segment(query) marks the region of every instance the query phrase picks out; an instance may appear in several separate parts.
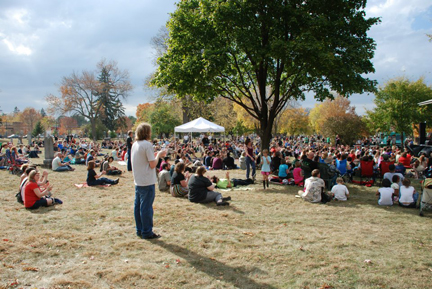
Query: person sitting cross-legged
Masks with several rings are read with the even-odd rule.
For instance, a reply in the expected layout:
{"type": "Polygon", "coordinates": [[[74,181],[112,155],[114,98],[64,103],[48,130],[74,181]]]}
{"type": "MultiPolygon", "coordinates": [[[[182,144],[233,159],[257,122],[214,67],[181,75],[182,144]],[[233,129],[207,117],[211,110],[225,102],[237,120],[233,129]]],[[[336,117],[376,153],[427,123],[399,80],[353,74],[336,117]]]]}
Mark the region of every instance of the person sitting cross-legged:
{"type": "Polygon", "coordinates": [[[161,167],[161,170],[158,175],[158,183],[159,191],[164,192],[168,191],[170,190],[171,180],[170,170],[171,166],[169,163],[163,163],[161,167]]]}
{"type": "Polygon", "coordinates": [[[45,188],[41,188],[38,184],[40,177],[40,173],[36,170],[32,170],[29,174],[28,181],[24,188],[24,205],[26,209],[37,209],[40,207],[47,207],[56,204],[60,204],[64,203],[60,200],[51,197],[51,189],[53,188],[52,184],[45,188]]]}
{"type": "Polygon", "coordinates": [[[55,155],[55,157],[52,162],[52,170],[57,172],[68,171],[74,171],[75,169],[71,167],[69,162],[67,162],[63,163],[62,160],[63,156],[62,153],[58,152],[55,155]]]}
{"type": "Polygon", "coordinates": [[[399,205],[403,207],[415,208],[416,207],[416,203],[419,195],[415,190],[413,186],[411,186],[411,182],[409,179],[405,178],[402,182],[403,186],[401,187],[400,188],[400,192],[399,205]]]}
{"type": "Polygon", "coordinates": [[[298,194],[306,201],[313,203],[317,203],[321,202],[325,203],[330,201],[331,197],[324,192],[325,188],[325,184],[324,180],[320,178],[320,173],[318,169],[314,169],[311,174],[312,175],[310,178],[306,179],[305,184],[304,191],[299,191],[298,194]]]}
{"type": "Polygon", "coordinates": [[[197,169],[196,174],[192,175],[189,181],[188,186],[189,190],[188,197],[190,202],[199,203],[205,203],[216,202],[217,206],[224,206],[229,205],[228,201],[232,199],[229,197],[223,198],[222,194],[214,191],[215,185],[211,182],[209,178],[205,177],[204,175],[206,171],[205,167],[202,166],[197,169]]]}

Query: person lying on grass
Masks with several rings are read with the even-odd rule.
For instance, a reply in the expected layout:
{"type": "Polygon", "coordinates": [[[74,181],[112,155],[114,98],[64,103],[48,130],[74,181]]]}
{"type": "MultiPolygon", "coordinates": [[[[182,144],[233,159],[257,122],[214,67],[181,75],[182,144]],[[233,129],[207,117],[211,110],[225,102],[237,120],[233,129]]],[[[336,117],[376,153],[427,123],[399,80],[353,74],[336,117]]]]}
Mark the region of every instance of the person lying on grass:
{"type": "Polygon", "coordinates": [[[88,172],[87,179],[87,185],[89,186],[93,186],[109,184],[113,185],[118,184],[119,180],[118,177],[116,180],[112,180],[104,177],[100,177],[105,174],[106,174],[106,171],[103,171],[99,174],[96,173],[94,169],[95,167],[95,161],[92,160],[88,162],[88,166],[87,168],[88,172]]]}
{"type": "Polygon", "coordinates": [[[245,179],[247,180],[239,179],[230,179],[229,174],[229,172],[226,172],[226,177],[225,179],[221,179],[215,176],[215,175],[210,178],[212,182],[217,188],[224,189],[240,186],[244,186],[246,185],[253,184],[254,183],[252,179],[245,179]]]}
{"type": "Polygon", "coordinates": [[[214,191],[215,186],[208,177],[204,176],[206,170],[204,166],[202,166],[197,169],[196,174],[193,174],[190,179],[188,184],[189,192],[188,197],[190,202],[199,203],[205,203],[216,202],[217,206],[225,206],[229,205],[228,201],[232,199],[229,197],[223,198],[222,194],[214,191]]]}
{"type": "Polygon", "coordinates": [[[60,204],[64,203],[61,200],[51,197],[51,191],[53,187],[52,185],[49,185],[45,188],[41,188],[38,184],[40,178],[40,174],[37,170],[32,170],[29,175],[27,184],[25,185],[24,192],[25,197],[24,198],[24,204],[27,209],[36,209],[43,206],[46,207],[51,206],[55,204],[60,204]]]}
{"type": "Polygon", "coordinates": [[[378,189],[377,193],[375,194],[379,197],[378,204],[384,206],[393,206],[394,190],[395,189],[391,188],[391,181],[388,179],[383,179],[382,184],[382,188],[378,189]]]}

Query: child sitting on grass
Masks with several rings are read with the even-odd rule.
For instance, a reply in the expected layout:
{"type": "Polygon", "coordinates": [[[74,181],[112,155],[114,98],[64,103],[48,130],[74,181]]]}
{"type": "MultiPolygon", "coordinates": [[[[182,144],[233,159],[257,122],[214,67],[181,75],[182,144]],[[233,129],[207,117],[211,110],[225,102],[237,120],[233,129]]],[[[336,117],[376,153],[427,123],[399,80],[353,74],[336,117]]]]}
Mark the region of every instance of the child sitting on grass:
{"type": "Polygon", "coordinates": [[[402,182],[403,185],[404,186],[400,187],[400,194],[399,205],[403,207],[415,208],[418,197],[418,193],[416,192],[409,179],[405,178],[402,182]]]}
{"type": "Polygon", "coordinates": [[[377,191],[376,195],[379,196],[378,204],[382,206],[392,206],[393,204],[394,190],[395,189],[391,188],[391,183],[389,179],[383,179],[382,184],[382,188],[381,188],[377,191]]]}
{"type": "Polygon", "coordinates": [[[344,184],[343,178],[341,177],[339,177],[336,179],[336,183],[338,183],[332,187],[331,192],[333,195],[335,200],[343,201],[347,201],[348,200],[349,192],[347,188],[344,184]]]}
{"type": "Polygon", "coordinates": [[[296,162],[295,163],[295,167],[293,171],[293,176],[295,184],[299,186],[303,186],[304,184],[304,178],[301,167],[301,163],[302,162],[298,161],[296,162]]]}
{"type": "Polygon", "coordinates": [[[392,188],[394,189],[394,193],[393,202],[396,203],[398,202],[400,194],[400,190],[399,186],[400,178],[398,175],[394,175],[392,178],[392,182],[391,187],[392,188]]]}

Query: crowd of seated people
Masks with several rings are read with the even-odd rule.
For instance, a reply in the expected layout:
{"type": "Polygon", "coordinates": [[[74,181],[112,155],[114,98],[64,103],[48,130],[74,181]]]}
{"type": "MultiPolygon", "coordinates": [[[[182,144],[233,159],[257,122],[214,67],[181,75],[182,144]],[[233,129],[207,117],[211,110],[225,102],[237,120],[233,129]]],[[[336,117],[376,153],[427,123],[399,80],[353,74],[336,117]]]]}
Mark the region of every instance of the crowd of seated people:
{"type": "MultiPolygon", "coordinates": [[[[281,180],[286,179],[293,179],[293,183],[300,186],[310,185],[311,181],[305,183],[309,178],[314,177],[311,172],[318,170],[326,187],[335,187],[339,199],[344,199],[342,192],[344,188],[337,177],[349,177],[344,180],[350,180],[356,175],[361,175],[365,163],[372,164],[374,171],[374,177],[380,175],[392,182],[391,186],[396,192],[395,197],[403,191],[407,191],[403,185],[406,175],[411,173],[418,179],[431,167],[431,159],[424,155],[414,158],[409,151],[392,146],[382,148],[371,144],[353,149],[344,145],[332,146],[322,137],[298,137],[275,137],[270,144],[270,169],[269,174],[276,176],[281,180]],[[394,175],[398,177],[398,193],[393,180],[394,175]]],[[[159,177],[164,181],[160,183],[161,191],[170,191],[173,196],[180,197],[187,197],[190,193],[189,182],[193,175],[198,176],[197,169],[203,166],[205,170],[228,170],[237,168],[235,157],[239,159],[239,166],[243,168],[247,139],[256,159],[256,166],[268,165],[259,150],[260,138],[240,138],[223,141],[204,135],[202,139],[196,141],[190,138],[184,139],[182,143],[165,140],[154,140],[155,149],[166,148],[172,152],[171,157],[162,158],[157,166],[159,177]],[[174,163],[170,165],[172,159],[174,163]]],[[[58,140],[54,142],[55,158],[52,165],[54,171],[73,170],[70,164],[77,164],[84,163],[88,166],[91,161],[95,167],[101,166],[102,173],[109,175],[122,174],[121,170],[112,165],[113,161],[127,159],[127,149],[122,141],[107,141],[102,146],[110,149],[109,158],[100,161],[97,157],[103,155],[100,151],[102,147],[96,142],[82,140],[73,138],[68,140],[58,140]]],[[[2,146],[0,157],[8,150],[14,161],[20,164],[28,162],[25,155],[32,151],[32,147],[24,146],[16,147],[2,146]]],[[[231,180],[224,180],[221,184],[217,184],[220,180],[213,179],[219,188],[223,188],[223,184],[227,182],[227,187],[239,185],[231,180]]],[[[95,174],[90,182],[100,179],[101,175],[95,174]]],[[[246,177],[245,182],[250,182],[246,177]]]]}

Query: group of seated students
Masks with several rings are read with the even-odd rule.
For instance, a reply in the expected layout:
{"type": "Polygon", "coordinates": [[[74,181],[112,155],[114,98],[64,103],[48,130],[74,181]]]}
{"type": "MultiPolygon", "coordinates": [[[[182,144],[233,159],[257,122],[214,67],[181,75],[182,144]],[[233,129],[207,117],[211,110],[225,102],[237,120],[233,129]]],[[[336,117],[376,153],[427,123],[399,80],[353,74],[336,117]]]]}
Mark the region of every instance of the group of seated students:
{"type": "Polygon", "coordinates": [[[324,180],[320,178],[320,172],[318,169],[314,169],[311,174],[311,177],[306,179],[304,185],[304,189],[299,191],[298,194],[301,197],[306,201],[313,203],[326,203],[332,200],[332,199],[340,201],[347,201],[349,196],[348,188],[344,184],[343,177],[338,177],[336,180],[336,185],[333,186],[330,193],[326,193],[326,186],[324,180]]]}
{"type": "Polygon", "coordinates": [[[228,171],[226,174],[226,179],[220,179],[215,176],[212,177],[203,175],[207,172],[205,166],[201,166],[197,167],[194,173],[182,162],[176,160],[177,164],[171,166],[169,159],[165,158],[163,163],[161,164],[160,171],[158,175],[158,187],[161,192],[169,192],[173,197],[186,198],[186,197],[192,202],[202,203],[215,202],[219,206],[225,206],[229,204],[230,197],[223,198],[221,194],[214,191],[217,188],[224,189],[244,185],[248,185],[253,183],[253,180],[230,179],[228,171]],[[185,171],[187,167],[189,170],[185,171]]]}
{"type": "Polygon", "coordinates": [[[212,170],[223,170],[221,169],[228,170],[237,169],[237,167],[235,163],[235,159],[231,156],[231,152],[227,151],[228,152],[222,152],[210,150],[206,150],[204,160],[204,165],[207,169],[212,170]]]}
{"type": "Polygon", "coordinates": [[[49,183],[48,178],[48,172],[46,171],[40,172],[35,165],[24,164],[22,167],[23,173],[21,176],[20,181],[19,191],[17,195],[18,201],[24,204],[25,208],[30,210],[37,209],[41,207],[45,207],[52,206],[56,204],[62,204],[63,202],[59,199],[52,197],[52,193],[53,185],[49,183]]]}

